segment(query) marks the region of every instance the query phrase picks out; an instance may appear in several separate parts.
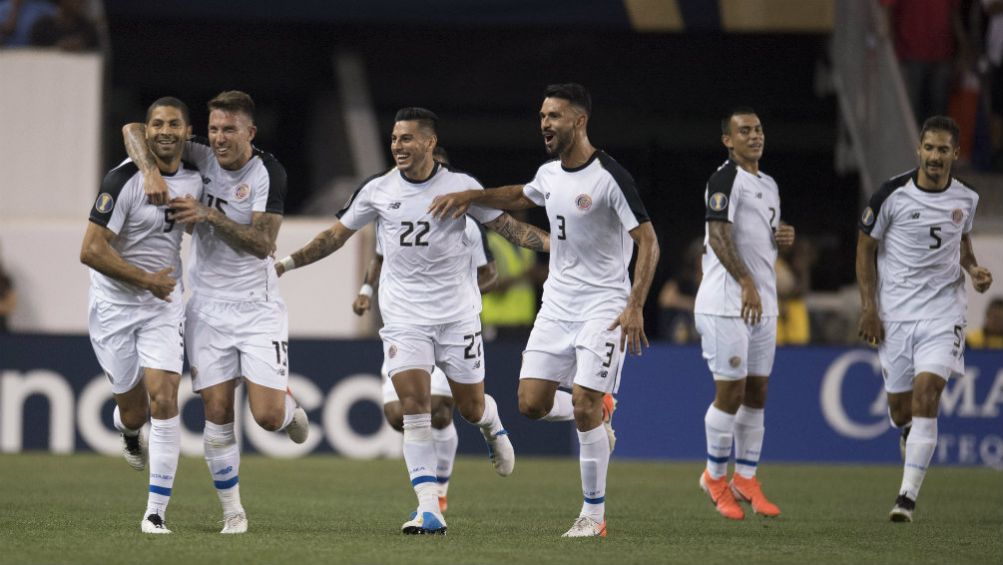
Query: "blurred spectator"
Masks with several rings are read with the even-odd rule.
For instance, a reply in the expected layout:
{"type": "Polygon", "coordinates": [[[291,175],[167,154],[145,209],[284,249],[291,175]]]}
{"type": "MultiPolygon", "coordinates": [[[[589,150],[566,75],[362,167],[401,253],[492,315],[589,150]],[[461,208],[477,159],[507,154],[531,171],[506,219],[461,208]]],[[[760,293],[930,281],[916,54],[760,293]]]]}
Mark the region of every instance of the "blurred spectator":
{"type": "Polygon", "coordinates": [[[777,322],[777,345],[802,345],[811,342],[810,319],[805,298],[810,289],[810,276],[811,268],[818,255],[809,240],[801,238],[792,246],[780,249],[776,265],[779,314],[777,322]]]}
{"type": "Polygon", "coordinates": [[[39,19],[55,15],[58,10],[56,4],[47,0],[0,0],[0,46],[9,47],[25,47],[31,45],[31,30],[39,19]]]}
{"type": "MultiPolygon", "coordinates": [[[[487,239],[490,250],[494,256],[498,276],[497,285],[491,292],[482,296],[483,307],[481,315],[484,339],[489,340],[497,339],[526,342],[533,326],[538,305],[537,290],[547,278],[548,270],[547,266],[538,261],[536,253],[529,249],[515,246],[494,231],[487,230],[487,239]]],[[[525,210],[509,211],[512,216],[521,221],[526,221],[525,210]]]]}
{"type": "Polygon", "coordinates": [[[994,166],[998,168],[1003,168],[1003,0],[982,0],[982,6],[988,22],[986,30],[985,43],[985,58],[988,64],[991,119],[990,124],[994,166]]]}
{"type": "Polygon", "coordinates": [[[699,338],[694,319],[694,302],[702,274],[701,262],[704,251],[704,241],[698,238],[692,241],[685,250],[680,270],[662,286],[658,296],[660,337],[672,343],[681,344],[698,342],[699,338]]]}
{"type": "Polygon", "coordinates": [[[966,37],[961,17],[961,0],[879,0],[885,9],[887,31],[894,43],[908,95],[918,125],[928,116],[947,114],[949,97],[956,54],[960,54],[962,59],[967,58],[968,52],[966,37]]]}
{"type": "Polygon", "coordinates": [[[990,301],[987,307],[982,328],[970,331],[965,339],[968,347],[976,349],[1003,349],[1003,297],[996,297],[990,301]]]}
{"type": "Polygon", "coordinates": [[[16,306],[17,298],[15,289],[11,278],[3,267],[2,257],[0,257],[0,333],[9,333],[8,319],[16,306]]]}
{"type": "Polygon", "coordinates": [[[33,25],[31,33],[31,41],[34,46],[57,47],[61,50],[75,52],[94,50],[99,47],[99,38],[97,26],[88,16],[86,0],[59,0],[59,11],[55,14],[42,17],[33,25]]]}

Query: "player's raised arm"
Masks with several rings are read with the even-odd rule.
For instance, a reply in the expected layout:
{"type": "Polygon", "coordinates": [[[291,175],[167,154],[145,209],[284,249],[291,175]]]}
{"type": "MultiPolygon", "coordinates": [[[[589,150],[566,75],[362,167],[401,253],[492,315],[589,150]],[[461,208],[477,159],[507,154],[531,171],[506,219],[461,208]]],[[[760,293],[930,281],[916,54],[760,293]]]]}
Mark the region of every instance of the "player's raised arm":
{"type": "Polygon", "coordinates": [[[968,234],[963,234],[961,240],[961,248],[960,263],[962,267],[969,275],[976,291],[980,293],[986,292],[994,281],[991,272],[986,268],[978,265],[970,238],[968,234]]]}
{"type": "Polygon", "coordinates": [[[877,279],[876,254],[878,247],[878,240],[861,231],[858,235],[858,241],[856,255],[856,276],[861,298],[861,315],[858,326],[858,335],[865,341],[873,345],[880,344],[884,338],[884,330],[878,314],[876,297],[877,279]]]}
{"type": "Polygon", "coordinates": [[[502,213],[499,217],[483,225],[497,232],[513,244],[536,251],[550,252],[550,237],[549,233],[527,223],[517,220],[507,213],[502,213]]]}
{"type": "Polygon", "coordinates": [[[274,252],[276,239],[282,220],[282,215],[268,212],[253,212],[251,224],[240,224],[226,216],[222,211],[216,208],[211,208],[192,198],[175,198],[169,203],[174,212],[174,217],[176,221],[188,224],[206,222],[214,226],[216,234],[235,250],[247,252],[260,259],[264,259],[274,252]]]}
{"type": "Polygon", "coordinates": [[[467,212],[471,204],[477,204],[485,207],[506,210],[516,210],[532,208],[538,206],[523,193],[523,185],[509,185],[501,187],[481,190],[470,190],[440,195],[434,198],[428,210],[436,219],[442,219],[452,212],[451,217],[455,219],[460,217],[467,212]]]}
{"type": "Polygon", "coordinates": [[[365,273],[363,283],[352,305],[352,309],[356,315],[361,316],[367,311],[371,309],[372,301],[372,296],[378,285],[383,263],[383,257],[378,253],[373,256],[365,273]]]}
{"type": "Polygon", "coordinates": [[[122,130],[125,147],[128,155],[137,166],[143,174],[143,187],[149,203],[155,205],[164,205],[168,203],[168,187],[161,174],[154,156],[150,150],[146,136],[145,123],[128,123],[122,130]]]}
{"type": "Polygon", "coordinates": [[[643,308],[647,298],[660,255],[658,240],[651,222],[644,222],[629,232],[638,249],[633,276],[632,286],[625,309],[609,328],[611,330],[621,325],[620,351],[624,351],[625,345],[629,346],[629,351],[637,356],[642,354],[642,344],[647,347],[649,343],[644,331],[643,308]]]}
{"type": "Polygon", "coordinates": [[[709,242],[714,252],[728,273],[739,282],[741,289],[741,317],[749,324],[757,324],[761,321],[763,311],[762,302],[754,281],[739,253],[732,238],[732,223],[721,220],[708,220],[708,226],[709,242]]]}
{"type": "Polygon", "coordinates": [[[159,299],[170,301],[176,282],[170,275],[174,268],[168,267],[156,273],[150,273],[126,261],[116,251],[110,244],[117,236],[112,230],[94,223],[89,222],[81,247],[80,259],[82,263],[107,276],[147,290],[159,299]]]}
{"type": "Polygon", "coordinates": [[[276,271],[279,276],[288,271],[305,266],[324,258],[341,248],[355,232],[342,224],[340,219],[330,228],[319,233],[310,243],[279,261],[275,265],[276,271]]]}

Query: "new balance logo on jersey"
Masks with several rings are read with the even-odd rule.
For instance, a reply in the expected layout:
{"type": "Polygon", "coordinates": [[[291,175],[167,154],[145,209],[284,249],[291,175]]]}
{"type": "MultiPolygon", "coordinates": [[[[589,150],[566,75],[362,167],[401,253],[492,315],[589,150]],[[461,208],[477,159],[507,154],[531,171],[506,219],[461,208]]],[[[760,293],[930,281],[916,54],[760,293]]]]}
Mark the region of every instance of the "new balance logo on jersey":
{"type": "Polygon", "coordinates": [[[756,198],[761,199],[762,199],[763,195],[763,193],[761,192],[757,192],[756,194],[756,198]]]}
{"type": "Polygon", "coordinates": [[[212,181],[212,179],[211,178],[206,176],[202,176],[202,181],[203,185],[209,185],[212,181]]]}
{"type": "Polygon", "coordinates": [[[911,219],[918,219],[920,216],[920,212],[915,212],[911,215],[911,219]]]}
{"type": "Polygon", "coordinates": [[[399,202],[393,202],[389,205],[389,209],[394,210],[399,209],[401,205],[401,202],[397,201],[399,202]]]}
{"type": "Polygon", "coordinates": [[[549,199],[550,197],[550,192],[546,192],[545,195],[545,199],[549,199]]]}

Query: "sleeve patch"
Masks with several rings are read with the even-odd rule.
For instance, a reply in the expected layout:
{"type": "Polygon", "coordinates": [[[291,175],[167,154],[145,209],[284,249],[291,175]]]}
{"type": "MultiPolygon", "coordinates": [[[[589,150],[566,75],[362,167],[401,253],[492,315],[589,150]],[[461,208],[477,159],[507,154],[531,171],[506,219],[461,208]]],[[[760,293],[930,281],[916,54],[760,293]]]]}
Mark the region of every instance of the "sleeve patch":
{"type": "Polygon", "coordinates": [[[97,198],[95,202],[95,208],[99,213],[106,214],[113,209],[115,200],[110,193],[102,192],[97,198]]]}
{"type": "Polygon", "coordinates": [[[871,207],[867,207],[864,211],[861,217],[861,223],[865,226],[871,227],[876,219],[876,215],[871,207]]]}
{"type": "Polygon", "coordinates": [[[722,192],[716,192],[710,196],[708,200],[708,206],[712,211],[721,212],[727,208],[729,199],[727,195],[722,192]]]}

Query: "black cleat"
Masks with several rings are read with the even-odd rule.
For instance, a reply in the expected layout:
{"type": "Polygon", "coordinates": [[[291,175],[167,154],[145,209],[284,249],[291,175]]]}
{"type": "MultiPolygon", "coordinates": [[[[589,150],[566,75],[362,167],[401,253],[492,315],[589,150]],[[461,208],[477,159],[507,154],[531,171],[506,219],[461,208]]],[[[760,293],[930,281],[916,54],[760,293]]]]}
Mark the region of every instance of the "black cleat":
{"type": "Polygon", "coordinates": [[[912,516],[915,509],[915,501],[909,498],[906,495],[902,494],[896,498],[895,505],[889,514],[889,519],[893,522],[912,522],[912,516]]]}

